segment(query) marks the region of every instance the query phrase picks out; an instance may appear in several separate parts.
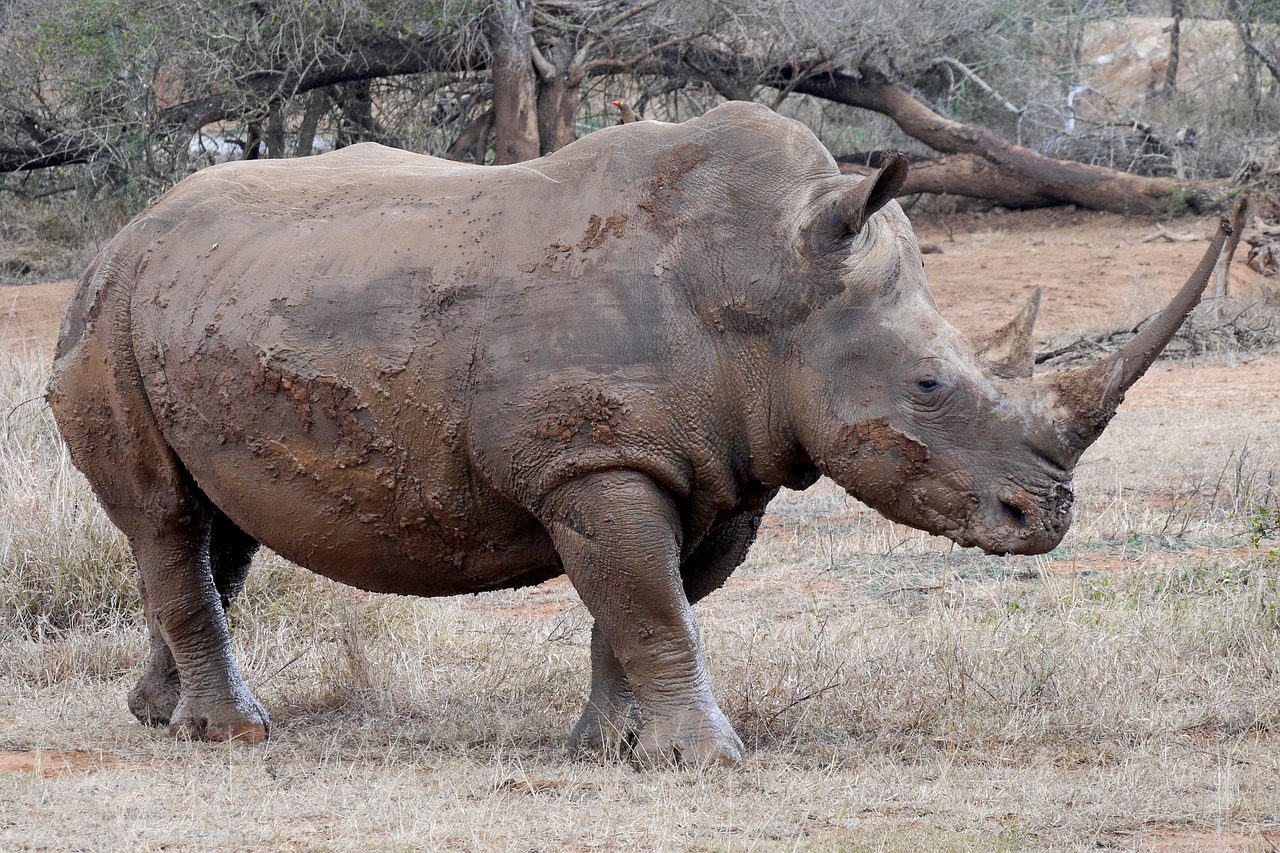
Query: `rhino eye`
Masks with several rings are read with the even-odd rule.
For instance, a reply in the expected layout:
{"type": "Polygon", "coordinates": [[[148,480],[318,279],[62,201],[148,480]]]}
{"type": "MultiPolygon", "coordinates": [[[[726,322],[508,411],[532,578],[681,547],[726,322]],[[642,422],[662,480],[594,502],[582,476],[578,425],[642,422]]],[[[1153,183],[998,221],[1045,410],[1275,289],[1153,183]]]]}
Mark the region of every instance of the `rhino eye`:
{"type": "Polygon", "coordinates": [[[935,379],[919,379],[916,384],[918,389],[925,392],[930,392],[938,388],[939,384],[935,379]]]}

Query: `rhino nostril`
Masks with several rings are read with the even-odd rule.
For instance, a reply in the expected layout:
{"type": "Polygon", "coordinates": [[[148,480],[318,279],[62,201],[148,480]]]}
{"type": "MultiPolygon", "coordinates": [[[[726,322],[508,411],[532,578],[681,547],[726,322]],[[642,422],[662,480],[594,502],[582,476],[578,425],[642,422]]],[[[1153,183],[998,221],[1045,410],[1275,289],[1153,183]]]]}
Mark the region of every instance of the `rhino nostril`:
{"type": "Polygon", "coordinates": [[[1025,527],[1027,523],[1027,516],[1025,511],[1018,506],[1002,498],[999,502],[1005,516],[1014,526],[1021,527],[1025,527]]]}

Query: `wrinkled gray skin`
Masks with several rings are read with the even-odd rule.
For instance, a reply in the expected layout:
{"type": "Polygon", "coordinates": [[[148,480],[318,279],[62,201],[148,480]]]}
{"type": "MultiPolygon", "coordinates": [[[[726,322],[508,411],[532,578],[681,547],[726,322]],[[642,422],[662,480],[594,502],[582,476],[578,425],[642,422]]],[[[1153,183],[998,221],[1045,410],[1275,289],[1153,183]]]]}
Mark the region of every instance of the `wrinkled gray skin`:
{"type": "Polygon", "coordinates": [[[865,181],[843,176],[810,131],[759,106],[732,103],[681,126],[642,121],[597,132],[544,159],[502,168],[470,167],[366,144],[304,160],[217,165],[184,181],[123,230],[92,263],[67,309],[48,395],[68,449],[136,553],[153,648],[129,706],[140,719],[196,738],[263,740],[269,721],[232,659],[225,616],[259,542],[313,571],[370,590],[427,596],[526,586],[566,572],[593,616],[591,696],[570,740],[576,749],[632,750],[648,762],[739,762],[744,747],[712,696],[690,605],[720,586],[746,556],[766,505],[779,487],[807,488],[823,472],[888,517],[996,553],[1043,553],[1059,542],[1070,520],[1070,469],[1204,288],[1195,277],[1146,338],[1115,358],[1080,371],[1031,380],[1030,332],[1035,306],[984,341],[969,342],[937,314],[910,226],[892,197],[907,169],[900,159],[865,181]]]}

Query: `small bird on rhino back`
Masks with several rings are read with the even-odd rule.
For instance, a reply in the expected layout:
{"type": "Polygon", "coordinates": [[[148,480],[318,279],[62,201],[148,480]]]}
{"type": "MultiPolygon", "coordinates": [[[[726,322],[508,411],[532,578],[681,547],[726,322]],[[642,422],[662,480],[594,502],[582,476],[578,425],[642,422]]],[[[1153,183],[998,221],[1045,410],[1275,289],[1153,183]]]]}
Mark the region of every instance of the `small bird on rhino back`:
{"type": "Polygon", "coordinates": [[[633,123],[642,119],[630,105],[623,101],[619,100],[613,100],[610,104],[619,109],[620,115],[620,124],[626,124],[633,123]]]}

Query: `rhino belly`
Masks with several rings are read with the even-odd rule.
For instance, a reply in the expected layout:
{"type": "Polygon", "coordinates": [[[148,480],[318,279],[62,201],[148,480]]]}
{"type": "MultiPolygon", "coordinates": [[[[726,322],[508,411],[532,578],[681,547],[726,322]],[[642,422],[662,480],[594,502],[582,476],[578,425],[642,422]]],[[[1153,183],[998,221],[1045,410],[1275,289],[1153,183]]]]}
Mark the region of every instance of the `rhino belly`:
{"type": "Polygon", "coordinates": [[[562,571],[546,531],[527,510],[502,496],[474,473],[466,449],[466,409],[455,360],[439,342],[397,333],[398,310],[390,301],[369,317],[342,316],[343,328],[317,321],[317,313],[290,311],[254,299],[247,288],[221,293],[206,284],[197,301],[190,288],[172,288],[162,305],[135,298],[133,322],[135,349],[149,401],[162,434],[210,500],[255,539],[294,562],[345,583],[372,590],[419,595],[443,595],[533,584],[562,571]]]}
{"type": "Polygon", "coordinates": [[[234,415],[214,397],[190,395],[178,402],[172,399],[162,420],[162,432],[207,497],[251,536],[291,561],[342,582],[377,591],[430,596],[534,584],[560,572],[555,552],[543,528],[527,511],[482,488],[476,488],[457,460],[437,454],[404,452],[415,444],[394,433],[371,429],[366,436],[384,448],[360,453],[357,447],[328,439],[338,426],[333,422],[313,422],[309,430],[285,431],[262,428],[290,414],[279,409],[296,404],[292,395],[264,394],[241,396],[234,412],[253,411],[252,419],[234,415]]]}

